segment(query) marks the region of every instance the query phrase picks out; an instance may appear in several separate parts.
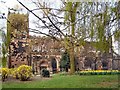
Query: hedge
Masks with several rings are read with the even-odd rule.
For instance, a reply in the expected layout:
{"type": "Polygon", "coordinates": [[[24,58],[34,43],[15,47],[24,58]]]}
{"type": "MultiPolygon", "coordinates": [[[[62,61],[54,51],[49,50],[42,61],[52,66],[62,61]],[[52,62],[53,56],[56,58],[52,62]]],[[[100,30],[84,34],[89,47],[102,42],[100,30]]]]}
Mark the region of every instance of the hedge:
{"type": "Polygon", "coordinates": [[[116,70],[90,70],[86,71],[81,71],[74,73],[77,75],[113,75],[120,74],[120,71],[116,70]]]}

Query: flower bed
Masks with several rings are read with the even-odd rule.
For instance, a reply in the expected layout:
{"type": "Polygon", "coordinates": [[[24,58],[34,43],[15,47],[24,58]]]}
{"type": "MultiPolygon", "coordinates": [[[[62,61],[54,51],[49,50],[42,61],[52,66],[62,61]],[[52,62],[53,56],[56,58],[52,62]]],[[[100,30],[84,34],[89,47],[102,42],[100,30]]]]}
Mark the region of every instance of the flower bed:
{"type": "Polygon", "coordinates": [[[1,68],[0,73],[3,73],[1,74],[2,76],[2,81],[5,81],[5,78],[6,80],[9,74],[9,69],[7,68],[1,68]]]}
{"type": "Polygon", "coordinates": [[[22,65],[17,68],[10,68],[12,69],[5,68],[1,68],[0,72],[2,73],[2,81],[5,81],[8,77],[9,76],[13,77],[14,78],[19,79],[23,81],[25,81],[29,80],[32,76],[32,68],[30,66],[24,65],[22,65]]]}
{"type": "Polygon", "coordinates": [[[90,70],[86,71],[81,71],[74,73],[77,75],[111,75],[120,74],[120,71],[116,70],[90,70]]]}
{"type": "Polygon", "coordinates": [[[21,65],[21,66],[17,68],[17,73],[19,74],[17,74],[19,79],[23,81],[26,81],[32,77],[32,68],[29,66],[25,65],[21,65]]]}

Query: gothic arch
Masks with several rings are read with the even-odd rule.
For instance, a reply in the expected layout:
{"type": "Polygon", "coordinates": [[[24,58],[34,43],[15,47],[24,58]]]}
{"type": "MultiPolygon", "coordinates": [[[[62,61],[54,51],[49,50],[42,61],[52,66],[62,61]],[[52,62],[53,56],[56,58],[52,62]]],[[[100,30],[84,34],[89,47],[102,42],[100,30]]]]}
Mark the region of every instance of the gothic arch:
{"type": "Polygon", "coordinates": [[[48,61],[44,60],[42,60],[39,64],[40,70],[45,69],[49,68],[48,67],[48,61]]]}

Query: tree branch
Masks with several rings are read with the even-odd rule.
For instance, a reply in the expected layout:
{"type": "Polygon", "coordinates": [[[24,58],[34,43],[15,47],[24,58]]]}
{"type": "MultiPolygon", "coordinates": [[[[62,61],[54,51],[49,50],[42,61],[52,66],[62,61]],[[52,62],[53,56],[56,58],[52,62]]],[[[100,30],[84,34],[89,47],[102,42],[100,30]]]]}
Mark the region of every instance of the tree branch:
{"type": "Polygon", "coordinates": [[[48,34],[42,32],[36,29],[29,28],[29,31],[37,34],[41,34],[52,38],[58,41],[61,41],[59,39],[55,37],[48,34]]]}
{"type": "MultiPolygon", "coordinates": [[[[44,23],[47,23],[43,20],[33,12],[22,3],[18,0],[17,0],[20,4],[30,12],[41,21],[42,21],[42,22],[49,30],[49,27],[44,23]]],[[[64,36],[65,36],[63,32],[54,24],[48,15],[47,16],[47,17],[49,20],[58,31],[64,36]]]]}
{"type": "Polygon", "coordinates": [[[20,4],[26,9],[30,12],[42,22],[49,30],[49,28],[45,23],[47,22],[43,20],[33,12],[22,3],[18,0],[17,0],[19,3],[20,4]]]}

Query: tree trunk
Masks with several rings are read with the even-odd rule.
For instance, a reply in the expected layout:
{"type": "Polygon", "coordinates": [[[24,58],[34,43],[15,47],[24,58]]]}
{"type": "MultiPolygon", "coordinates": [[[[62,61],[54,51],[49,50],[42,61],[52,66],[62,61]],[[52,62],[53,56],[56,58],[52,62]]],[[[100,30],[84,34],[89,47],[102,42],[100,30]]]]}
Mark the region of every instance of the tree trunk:
{"type": "Polygon", "coordinates": [[[8,60],[8,68],[9,68],[13,67],[11,65],[11,53],[10,44],[7,45],[9,45],[8,48],[9,48],[8,53],[9,53],[8,60]]]}
{"type": "Polygon", "coordinates": [[[69,56],[70,54],[70,74],[74,74],[75,72],[75,67],[74,56],[75,58],[74,53],[74,47],[73,44],[70,48],[69,54],[70,52],[69,56]]]}

